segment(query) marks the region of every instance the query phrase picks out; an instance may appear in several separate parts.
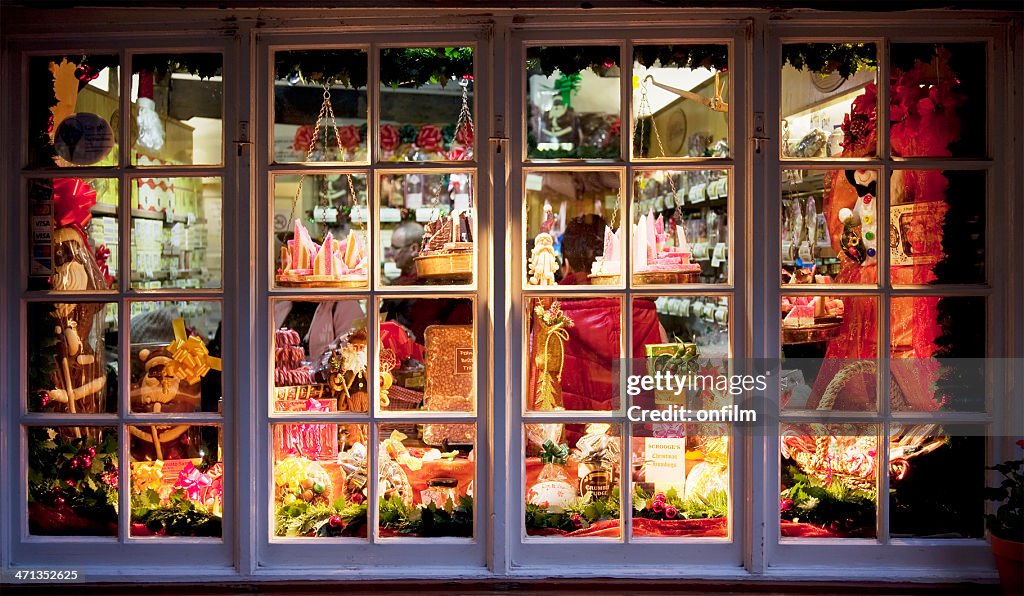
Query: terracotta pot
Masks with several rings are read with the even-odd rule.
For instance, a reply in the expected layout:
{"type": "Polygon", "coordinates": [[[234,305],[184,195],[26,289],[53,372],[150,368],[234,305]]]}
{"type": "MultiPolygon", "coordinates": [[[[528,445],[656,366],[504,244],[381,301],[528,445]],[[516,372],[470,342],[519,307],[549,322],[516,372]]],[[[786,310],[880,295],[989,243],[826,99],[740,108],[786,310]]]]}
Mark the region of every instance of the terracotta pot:
{"type": "Polygon", "coordinates": [[[1020,542],[1003,539],[990,534],[990,542],[1004,594],[1024,594],[1024,542],[1020,542]]]}

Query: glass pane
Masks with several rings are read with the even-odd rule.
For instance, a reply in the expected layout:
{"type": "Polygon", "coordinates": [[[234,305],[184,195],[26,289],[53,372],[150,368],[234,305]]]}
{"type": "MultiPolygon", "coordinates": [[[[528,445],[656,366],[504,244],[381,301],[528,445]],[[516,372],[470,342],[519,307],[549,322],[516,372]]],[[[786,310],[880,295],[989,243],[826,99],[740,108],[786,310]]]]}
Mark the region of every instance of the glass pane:
{"type": "Polygon", "coordinates": [[[118,536],[118,442],[116,429],[107,427],[77,427],[31,427],[26,429],[28,452],[28,526],[31,535],[118,536]]]}
{"type": "Polygon", "coordinates": [[[367,461],[368,425],[293,423],[273,425],[274,455],[274,535],[293,537],[367,537],[367,461]]]}
{"type": "Polygon", "coordinates": [[[961,538],[982,538],[984,527],[985,445],[984,426],[892,425],[889,443],[890,457],[890,534],[894,537],[961,538]]]}
{"type": "Polygon", "coordinates": [[[985,279],[985,210],[986,174],[982,171],[896,170],[891,176],[890,239],[891,284],[952,283],[983,283],[985,279]]]}
{"type": "Polygon", "coordinates": [[[527,159],[573,158],[592,159],[621,159],[621,90],[618,47],[554,46],[527,48],[526,72],[527,82],[527,159]]]}
{"type": "Polygon", "coordinates": [[[605,423],[575,424],[524,424],[525,442],[525,528],[528,536],[571,537],[602,537],[617,538],[621,536],[620,462],[622,445],[620,426],[605,423]]]}
{"type": "Polygon", "coordinates": [[[467,298],[408,298],[381,300],[378,331],[381,388],[379,394],[380,409],[391,411],[420,410],[446,412],[473,412],[476,408],[476,334],[473,302],[467,298]]]}
{"type": "Polygon", "coordinates": [[[721,425],[691,425],[667,423],[647,423],[634,426],[631,454],[633,505],[632,533],[634,537],[726,537],[730,533],[728,523],[730,491],[729,467],[730,441],[727,428],[721,425]]]}
{"type": "Polygon", "coordinates": [[[34,412],[51,412],[73,414],[115,413],[117,409],[118,345],[117,303],[43,303],[29,302],[27,308],[28,410],[34,412]]]}
{"type": "Polygon", "coordinates": [[[781,536],[787,538],[872,538],[876,536],[878,443],[877,437],[879,429],[877,425],[863,424],[826,425],[822,424],[783,424],[781,428],[781,491],[780,496],[781,536]]]}
{"type": "Polygon", "coordinates": [[[687,344],[695,344],[700,358],[724,360],[731,354],[729,327],[729,298],[725,296],[646,296],[634,299],[633,320],[634,341],[640,339],[649,345],[656,338],[681,347],[687,344]],[[650,327],[650,314],[653,303],[658,329],[657,334],[643,331],[644,327],[650,327]],[[646,326],[642,324],[644,319],[649,322],[646,326]],[[638,335],[646,336],[638,339],[638,335]]]}
{"type": "Polygon", "coordinates": [[[130,303],[131,373],[130,399],[132,412],[157,413],[222,412],[221,359],[221,318],[222,306],[220,301],[193,301],[183,302],[134,301],[130,303]]]}
{"type": "Polygon", "coordinates": [[[529,171],[525,175],[525,254],[529,261],[523,268],[529,285],[622,285],[620,272],[625,268],[623,252],[624,241],[620,230],[621,174],[609,171],[560,172],[529,171]]]}
{"type": "Polygon", "coordinates": [[[369,210],[367,206],[367,179],[365,174],[326,174],[305,176],[285,175],[274,177],[274,255],[277,261],[275,283],[277,287],[342,288],[364,288],[368,286],[368,235],[369,210]]]}
{"type": "Polygon", "coordinates": [[[917,296],[893,298],[891,308],[891,359],[892,386],[891,402],[893,411],[985,411],[986,377],[985,369],[986,343],[986,305],[983,297],[955,297],[917,296]]]}
{"type": "Polygon", "coordinates": [[[916,157],[985,157],[987,153],[986,123],[987,87],[986,77],[987,51],[985,43],[918,43],[914,44],[894,43],[890,47],[891,80],[890,85],[890,143],[893,156],[916,157]]]}
{"type": "Polygon", "coordinates": [[[131,160],[133,165],[147,166],[219,164],[223,162],[223,103],[222,56],[218,53],[134,55],[132,59],[131,97],[133,118],[131,132],[132,149],[131,160]]]}
{"type": "Polygon", "coordinates": [[[393,286],[467,284],[472,283],[476,248],[476,217],[473,174],[466,173],[436,174],[419,173],[383,175],[380,180],[380,254],[382,283],[393,286]]]}
{"type": "Polygon", "coordinates": [[[29,241],[29,290],[81,291],[117,289],[117,278],[119,238],[118,217],[118,180],[111,178],[54,178],[50,179],[33,179],[28,182],[29,225],[31,231],[29,241]]]}
{"type": "Polygon", "coordinates": [[[633,116],[636,126],[632,136],[634,157],[729,157],[729,104],[728,45],[698,45],[634,46],[633,116]]]}
{"type": "Polygon", "coordinates": [[[653,170],[638,172],[634,175],[632,222],[632,284],[637,285],[669,285],[691,283],[726,283],[728,279],[729,232],[728,228],[729,172],[724,170],[653,170]]]}
{"type": "Polygon", "coordinates": [[[476,424],[382,424],[378,426],[379,446],[379,535],[383,538],[403,536],[410,537],[459,537],[470,538],[474,536],[474,505],[476,424]]]}
{"type": "Polygon", "coordinates": [[[877,156],[877,49],[874,43],[801,43],[783,45],[783,66],[781,76],[781,151],[783,157],[806,158],[832,157],[839,158],[877,156]]]}
{"type": "Polygon", "coordinates": [[[433,48],[386,48],[381,50],[380,78],[380,159],[390,161],[430,161],[441,160],[458,161],[472,159],[474,154],[474,52],[472,47],[437,47],[433,48]]]}
{"type": "Polygon", "coordinates": [[[822,283],[831,284],[877,284],[878,221],[877,180],[878,170],[852,170],[783,170],[781,186],[781,219],[780,223],[782,272],[782,284],[822,283]]]}
{"type": "MultiPolygon", "coordinates": [[[[527,394],[524,398],[526,411],[577,410],[612,411],[620,408],[617,384],[621,349],[622,299],[614,296],[575,298],[563,297],[532,298],[526,301],[527,338],[526,367],[528,377],[527,394]]],[[[660,337],[654,327],[654,315],[648,311],[640,317],[651,325],[651,334],[633,338],[632,358],[644,358],[645,342],[649,337],[660,337]]]]}
{"type": "Polygon", "coordinates": [[[120,123],[119,103],[120,81],[119,57],[114,55],[79,55],[31,57],[29,63],[28,118],[28,166],[35,167],[118,166],[119,155],[117,146],[120,123]]]}
{"type": "Polygon", "coordinates": [[[225,501],[230,502],[231,496],[225,494],[221,427],[213,425],[164,424],[149,426],[128,426],[131,445],[131,520],[130,535],[134,537],[163,536],[195,536],[218,537],[222,536],[222,520],[225,501]]]}
{"type": "Polygon", "coordinates": [[[336,161],[335,162],[367,161],[367,76],[368,62],[366,49],[321,49],[313,51],[280,51],[275,53],[274,108],[274,161],[280,163],[336,161]]]}
{"type": "Polygon", "coordinates": [[[878,299],[870,296],[805,296],[783,296],[781,302],[781,352],[783,359],[781,408],[787,410],[877,411],[878,299]]]}
{"type": "Polygon", "coordinates": [[[132,231],[131,248],[132,288],[141,289],[174,288],[221,288],[223,219],[222,181],[221,177],[179,177],[175,178],[139,178],[132,182],[132,231]]]}
{"type": "Polygon", "coordinates": [[[280,412],[325,412],[344,411],[367,412],[369,400],[367,362],[367,326],[366,301],[357,299],[329,301],[304,301],[278,300],[273,303],[274,329],[273,410],[280,412]]]}

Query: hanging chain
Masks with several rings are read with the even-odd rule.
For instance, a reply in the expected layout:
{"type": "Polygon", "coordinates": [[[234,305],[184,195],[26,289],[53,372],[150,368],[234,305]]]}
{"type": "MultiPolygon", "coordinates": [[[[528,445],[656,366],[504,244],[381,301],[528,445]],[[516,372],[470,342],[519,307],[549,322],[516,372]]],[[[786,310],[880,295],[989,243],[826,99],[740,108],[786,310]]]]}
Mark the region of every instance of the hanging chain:
{"type": "MultiPolygon", "coordinates": [[[[640,152],[642,157],[643,149],[643,137],[645,129],[645,121],[642,116],[646,113],[650,117],[651,123],[651,128],[653,132],[659,153],[663,157],[667,155],[657,126],[653,119],[654,115],[648,97],[648,80],[653,78],[649,75],[642,80],[640,87],[640,98],[637,109],[637,115],[636,119],[639,127],[640,135],[640,152]]],[[[666,171],[666,178],[670,187],[672,200],[675,208],[672,218],[677,224],[682,222],[682,211],[679,205],[677,194],[677,189],[674,178],[671,172],[666,171]]]]}
{"type": "MultiPolygon", "coordinates": [[[[459,132],[464,130],[468,131],[470,138],[475,138],[475,130],[471,111],[469,106],[468,93],[469,79],[462,79],[458,82],[461,87],[461,98],[462,102],[453,141],[459,138],[459,132]]],[[[470,147],[473,145],[470,142],[470,147]]]]}
{"type": "MultiPolygon", "coordinates": [[[[319,111],[311,140],[306,153],[305,162],[311,162],[317,146],[321,128],[324,128],[324,147],[325,155],[328,148],[328,137],[325,122],[328,118],[339,150],[343,156],[345,151],[342,146],[336,120],[331,102],[330,87],[329,83],[324,86],[323,101],[319,111]]],[[[292,202],[289,223],[294,223],[295,215],[301,196],[305,176],[303,172],[299,178],[296,192],[292,202]]],[[[351,201],[354,205],[357,199],[351,174],[346,174],[351,201]]]]}

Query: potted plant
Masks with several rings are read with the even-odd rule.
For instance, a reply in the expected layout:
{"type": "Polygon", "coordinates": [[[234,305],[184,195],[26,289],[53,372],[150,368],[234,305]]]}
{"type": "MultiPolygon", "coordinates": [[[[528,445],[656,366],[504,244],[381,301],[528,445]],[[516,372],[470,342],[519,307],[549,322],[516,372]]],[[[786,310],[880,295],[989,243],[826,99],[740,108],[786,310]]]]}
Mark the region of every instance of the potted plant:
{"type": "MultiPolygon", "coordinates": [[[[1011,594],[1024,594],[1024,459],[1017,458],[987,468],[1001,473],[1003,477],[998,487],[986,487],[985,499],[1000,503],[995,513],[986,515],[986,524],[990,534],[990,541],[1004,593],[1011,594]]],[[[1017,446],[1024,449],[1024,438],[1016,442],[1017,446]]]]}

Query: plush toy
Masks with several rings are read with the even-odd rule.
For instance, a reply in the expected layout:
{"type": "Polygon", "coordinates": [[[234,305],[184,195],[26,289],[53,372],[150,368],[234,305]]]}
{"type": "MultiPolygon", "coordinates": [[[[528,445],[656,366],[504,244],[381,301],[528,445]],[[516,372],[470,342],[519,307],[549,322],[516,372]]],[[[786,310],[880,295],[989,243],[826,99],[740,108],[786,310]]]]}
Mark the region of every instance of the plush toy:
{"type": "Polygon", "coordinates": [[[554,273],[559,269],[553,246],[553,237],[547,233],[539,233],[536,238],[534,247],[530,259],[530,277],[529,281],[531,285],[555,285],[554,273]]]}

